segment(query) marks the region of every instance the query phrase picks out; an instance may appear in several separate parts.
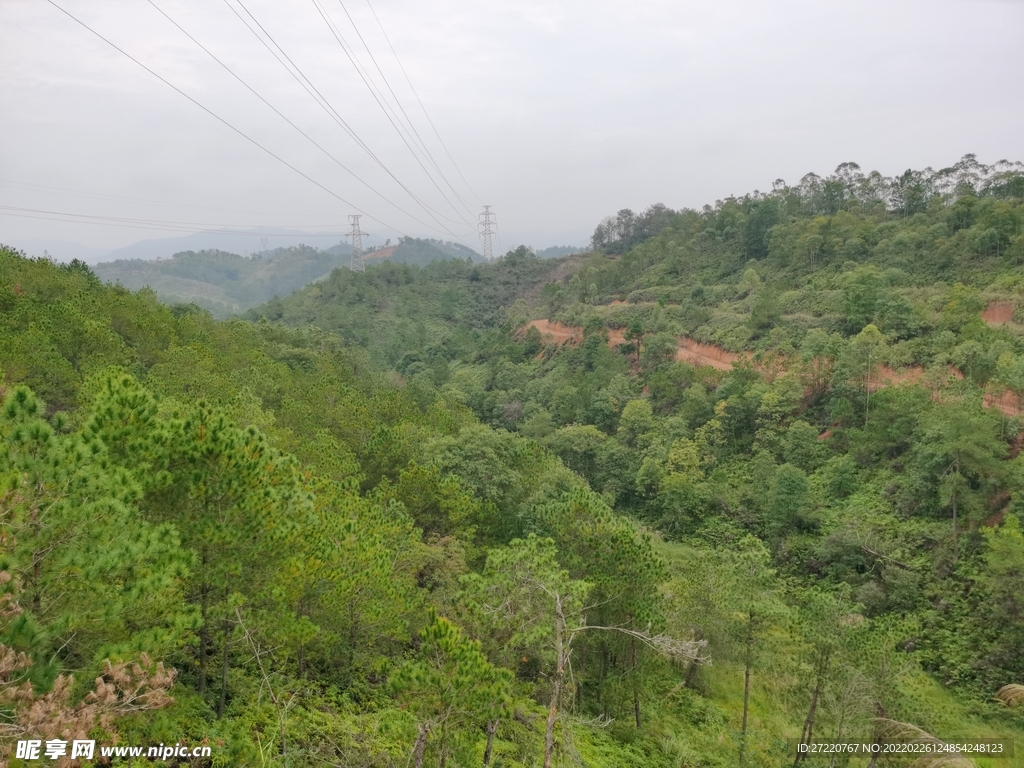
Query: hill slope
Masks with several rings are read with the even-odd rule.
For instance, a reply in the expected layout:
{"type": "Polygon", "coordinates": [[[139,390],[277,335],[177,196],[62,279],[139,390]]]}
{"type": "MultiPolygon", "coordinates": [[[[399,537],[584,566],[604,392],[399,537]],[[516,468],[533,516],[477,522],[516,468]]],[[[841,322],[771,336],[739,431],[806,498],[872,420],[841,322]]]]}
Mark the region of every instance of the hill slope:
{"type": "MultiPolygon", "coordinates": [[[[624,210],[595,230],[596,251],[562,263],[563,272],[539,272],[527,257],[479,266],[476,281],[454,287],[440,273],[415,273],[415,313],[403,319],[386,300],[391,288],[385,272],[367,272],[366,282],[326,296],[308,289],[283,301],[277,319],[298,324],[374,328],[368,348],[386,339],[386,356],[410,388],[463,401],[486,424],[516,432],[550,448],[618,512],[643,520],[669,541],[721,553],[749,534],[765,545],[772,568],[806,588],[822,588],[857,614],[897,633],[890,647],[908,648],[926,675],[900,684],[917,690],[918,704],[874,702],[936,732],[953,733],[952,720],[926,710],[951,696],[986,709],[997,689],[1024,676],[1024,625],[1013,619],[994,625],[986,617],[1024,608],[1006,589],[1024,590],[1018,577],[999,582],[1024,556],[1017,519],[1024,509],[1020,478],[1024,391],[1024,331],[1017,308],[1024,306],[1024,175],[1019,166],[980,167],[969,157],[949,170],[912,172],[890,179],[845,165],[826,178],[809,175],[798,186],[721,201],[698,212],[654,206],[639,216],[624,210]],[[516,290],[503,294],[504,313],[473,313],[472,333],[444,313],[475,307],[476,285],[492,285],[500,272],[516,290]],[[394,329],[430,317],[429,337],[404,336],[394,329]]],[[[834,711],[818,723],[826,729],[841,729],[843,674],[834,669],[834,711]]],[[[743,652],[722,647],[718,653],[739,663],[743,652]]],[[[724,591],[707,604],[725,605],[724,591]]]]}
{"type": "MultiPolygon", "coordinates": [[[[622,212],[598,225],[594,253],[543,262],[523,247],[488,265],[446,260],[421,267],[383,262],[358,275],[344,271],[224,324],[193,307],[162,307],[151,294],[102,285],[82,264],[60,267],[0,250],[0,349],[5,405],[0,417],[4,582],[20,607],[0,611],[0,644],[24,652],[27,666],[0,681],[0,695],[9,703],[68,684],[56,675],[146,653],[180,671],[164,714],[136,713],[130,731],[146,740],[216,743],[224,763],[290,766],[503,765],[703,767],[829,765],[832,760],[795,757],[797,741],[958,743],[1024,738],[1017,702],[1024,678],[1023,420],[984,404],[997,394],[1024,395],[1024,338],[1013,319],[1023,296],[1019,265],[1024,175],[964,163],[953,169],[886,179],[852,169],[694,211],[622,212]]],[[[942,756],[936,765],[1020,766],[1024,760],[942,756]]],[[[844,755],[846,768],[897,764],[844,755]]],[[[9,719],[34,716],[14,703],[9,719]]]]}
{"type": "Polygon", "coordinates": [[[160,300],[166,303],[195,303],[219,317],[225,317],[277,295],[284,295],[328,274],[335,268],[347,263],[348,257],[325,252],[306,246],[298,246],[246,257],[222,251],[181,252],[164,261],[122,260],[97,264],[94,268],[95,274],[105,281],[120,284],[132,290],[148,287],[153,289],[160,300]]]}
{"type": "MultiPolygon", "coordinates": [[[[364,257],[368,264],[383,259],[396,263],[424,266],[430,262],[449,259],[458,259],[482,262],[484,257],[462,244],[431,239],[421,239],[402,236],[396,245],[387,244],[364,251],[364,257]]],[[[326,250],[339,255],[346,255],[350,252],[347,244],[343,243],[326,250]]]]}
{"type": "Polygon", "coordinates": [[[295,326],[313,325],[342,335],[347,341],[368,348],[382,363],[395,364],[405,352],[423,349],[436,344],[450,344],[452,335],[477,333],[506,324],[526,307],[515,304],[526,296],[537,295],[544,283],[568,276],[584,257],[576,256],[541,260],[524,247],[490,264],[475,264],[461,260],[433,261],[422,267],[385,261],[369,263],[364,274],[339,269],[327,278],[283,298],[278,298],[250,310],[246,316],[254,320],[261,317],[295,326]]]}
{"type": "MultiPolygon", "coordinates": [[[[247,257],[219,250],[185,251],[174,254],[170,259],[147,260],[135,259],[98,263],[93,270],[102,279],[135,290],[145,287],[152,288],[163,303],[194,303],[222,319],[278,296],[285,296],[306,285],[325,277],[336,268],[349,266],[351,248],[343,242],[325,250],[304,246],[281,248],[247,257]]],[[[372,248],[363,255],[367,263],[386,261],[423,266],[432,262],[453,259],[482,261],[482,256],[459,244],[403,237],[396,246],[372,248]]]]}

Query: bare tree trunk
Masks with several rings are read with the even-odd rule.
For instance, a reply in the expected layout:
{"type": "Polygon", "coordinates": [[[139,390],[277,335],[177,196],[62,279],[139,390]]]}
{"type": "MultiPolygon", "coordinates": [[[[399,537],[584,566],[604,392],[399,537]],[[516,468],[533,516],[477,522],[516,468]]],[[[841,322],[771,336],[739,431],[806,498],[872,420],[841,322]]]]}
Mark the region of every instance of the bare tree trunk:
{"type": "Polygon", "coordinates": [[[204,586],[201,601],[201,625],[199,631],[199,661],[198,682],[197,686],[200,697],[204,696],[206,691],[207,679],[207,648],[209,640],[208,635],[207,610],[207,591],[204,586]]]}
{"type": "Polygon", "coordinates": [[[743,709],[740,747],[739,756],[739,764],[742,768],[745,763],[749,708],[749,698],[752,661],[754,615],[751,611],[748,615],[748,623],[746,643],[743,709]]]}
{"type": "Polygon", "coordinates": [[[426,724],[421,723],[418,727],[418,735],[412,753],[412,761],[414,768],[422,768],[423,764],[425,750],[429,729],[426,724]]]}
{"type": "Polygon", "coordinates": [[[697,670],[699,665],[696,659],[690,661],[685,680],[684,687],[692,689],[694,681],[696,677],[697,670]]]}
{"type": "Polygon", "coordinates": [[[230,625],[225,618],[224,625],[224,644],[222,658],[221,691],[218,704],[217,715],[218,720],[222,718],[226,704],[228,667],[229,657],[230,625]]]}
{"type": "MultiPolygon", "coordinates": [[[[695,681],[699,666],[699,661],[696,657],[690,660],[687,670],[684,686],[689,689],[692,689],[695,681]]],[[[698,628],[693,638],[701,641],[704,637],[703,630],[698,628]]]]}
{"type": "Polygon", "coordinates": [[[267,671],[262,662],[262,652],[256,640],[245,625],[242,616],[240,608],[236,608],[236,618],[244,638],[252,649],[257,665],[272,701],[278,713],[281,741],[281,754],[285,765],[287,765],[287,707],[275,692],[267,671]]]}
{"type": "Polygon", "coordinates": [[[954,562],[958,562],[959,549],[958,546],[958,532],[957,528],[958,520],[958,507],[956,494],[954,492],[953,497],[953,532],[954,562]]]}
{"type": "MultiPolygon", "coordinates": [[[[880,750],[878,751],[874,751],[871,759],[867,767],[868,768],[875,768],[877,764],[880,754],[880,750]]],[[[875,739],[874,744],[878,744],[879,742],[877,735],[875,739]]]]}
{"type": "Polygon", "coordinates": [[[870,402],[870,396],[871,392],[870,388],[871,368],[871,357],[869,352],[868,359],[865,388],[866,390],[865,419],[865,428],[867,427],[868,421],[870,402]]]}
{"type": "MultiPolygon", "coordinates": [[[[810,744],[812,740],[815,717],[824,677],[829,663],[829,654],[825,653],[819,664],[810,707],[803,728],[800,744],[810,744]]],[[[793,768],[797,768],[805,758],[806,754],[798,750],[793,768]]]]}
{"type": "Polygon", "coordinates": [[[632,664],[632,668],[634,676],[633,685],[633,696],[634,712],[636,729],[640,731],[642,726],[641,715],[641,710],[639,696],[639,686],[636,677],[638,664],[637,657],[636,637],[631,637],[632,664]]]}
{"type": "MultiPolygon", "coordinates": [[[[874,736],[873,743],[877,745],[881,743],[882,739],[882,734],[877,722],[877,718],[888,718],[888,714],[885,708],[881,703],[876,701],[875,708],[876,722],[874,730],[874,736]]],[[[881,751],[877,749],[873,751],[873,757],[866,768],[875,768],[878,762],[881,751]]]]}
{"type": "Polygon", "coordinates": [[[491,759],[494,737],[500,721],[496,717],[496,719],[488,721],[486,725],[487,739],[483,761],[484,768],[488,768],[491,759]]]}
{"type": "MultiPolygon", "coordinates": [[[[952,497],[953,511],[953,534],[954,562],[958,562],[959,555],[958,538],[958,497],[955,489],[952,497]]],[[[959,478],[961,471],[961,464],[959,452],[955,462],[955,470],[959,478]]]]}
{"type": "Polygon", "coordinates": [[[560,596],[556,594],[555,601],[556,668],[553,680],[545,734],[544,768],[552,768],[554,744],[554,731],[564,679],[566,662],[565,655],[565,621],[560,596]]]}

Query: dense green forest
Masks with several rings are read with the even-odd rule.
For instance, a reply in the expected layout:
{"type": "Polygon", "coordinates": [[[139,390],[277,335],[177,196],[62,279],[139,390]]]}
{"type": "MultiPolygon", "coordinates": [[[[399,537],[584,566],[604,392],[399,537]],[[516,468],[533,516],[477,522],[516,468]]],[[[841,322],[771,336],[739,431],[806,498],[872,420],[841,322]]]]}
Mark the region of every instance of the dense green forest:
{"type": "MultiPolygon", "coordinates": [[[[1024,739],[1024,547],[1019,398],[1024,392],[1024,328],[1014,320],[1024,300],[1024,173],[1019,165],[980,166],[970,155],[952,168],[887,178],[844,163],[834,174],[693,210],[622,211],[597,225],[591,253],[542,260],[523,246],[493,263],[379,264],[357,274],[345,270],[225,323],[193,305],[162,306],[154,293],[105,285],[83,264],[60,266],[0,250],[2,602],[0,606],[0,734],[82,734],[111,741],[210,743],[214,765],[343,766],[883,766],[893,761],[797,755],[797,742],[1024,739]]],[[[929,766],[1024,766],[1024,757],[997,760],[946,755],[929,766]]]]}
{"type": "Polygon", "coordinates": [[[545,285],[569,277],[583,262],[579,255],[541,261],[527,248],[522,246],[491,264],[476,264],[458,259],[431,262],[425,267],[387,262],[371,265],[364,274],[341,268],[309,288],[254,308],[244,315],[251,320],[265,319],[299,327],[313,326],[341,335],[349,344],[364,347],[379,364],[393,367],[407,353],[441,344],[453,351],[456,346],[474,346],[479,333],[501,329],[508,323],[508,308],[531,297],[538,298],[545,285]]]}

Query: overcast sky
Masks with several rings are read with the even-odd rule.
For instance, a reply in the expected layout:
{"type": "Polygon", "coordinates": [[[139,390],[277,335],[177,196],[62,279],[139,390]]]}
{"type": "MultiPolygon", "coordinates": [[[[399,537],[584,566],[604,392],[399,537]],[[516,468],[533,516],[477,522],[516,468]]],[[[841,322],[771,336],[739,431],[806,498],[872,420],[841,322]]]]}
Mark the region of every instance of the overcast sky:
{"type": "Polygon", "coordinates": [[[502,246],[584,244],[600,218],[623,207],[696,207],[813,171],[825,175],[846,160],[892,175],[909,167],[946,166],[972,151],[983,162],[1024,159],[1024,65],[1021,60],[1024,2],[1009,0],[857,0],[561,1],[370,0],[275,0],[53,0],[225,122],[221,122],[44,0],[0,0],[0,211],[48,218],[0,215],[0,241],[65,240],[101,249],[212,227],[267,227],[339,232],[347,228],[347,214],[363,212],[362,229],[380,238],[404,234],[462,241],[479,249],[475,217],[485,202],[495,211],[502,246]],[[351,54],[391,105],[393,90],[416,132],[404,140],[428,148],[413,155],[348,58],[351,54]],[[238,17],[258,21],[329,105],[320,106],[238,17]],[[172,24],[161,9],[321,147],[314,146],[172,24]],[[448,151],[441,145],[399,66],[399,58],[448,151]],[[95,218],[71,222],[66,214],[134,220],[99,224],[95,218]],[[329,115],[332,108],[376,160],[329,115]],[[335,39],[320,10],[328,16],[349,52],[335,39]],[[398,54],[396,60],[372,11],[398,54]]]}

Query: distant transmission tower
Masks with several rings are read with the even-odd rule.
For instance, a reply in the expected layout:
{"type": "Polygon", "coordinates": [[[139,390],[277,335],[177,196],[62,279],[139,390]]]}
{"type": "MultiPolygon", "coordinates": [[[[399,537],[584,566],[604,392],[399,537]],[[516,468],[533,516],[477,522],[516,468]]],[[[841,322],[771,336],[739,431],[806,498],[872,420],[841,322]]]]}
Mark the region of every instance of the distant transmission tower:
{"type": "Polygon", "coordinates": [[[483,245],[483,255],[486,261],[493,259],[492,244],[492,238],[495,224],[494,215],[490,210],[490,206],[485,204],[484,210],[479,216],[479,221],[478,226],[483,245]]]}
{"type": "Polygon", "coordinates": [[[352,226],[352,230],[350,234],[352,241],[352,248],[349,268],[353,271],[365,272],[365,264],[362,257],[362,239],[367,233],[361,231],[359,223],[360,215],[349,215],[348,218],[352,226]]]}

